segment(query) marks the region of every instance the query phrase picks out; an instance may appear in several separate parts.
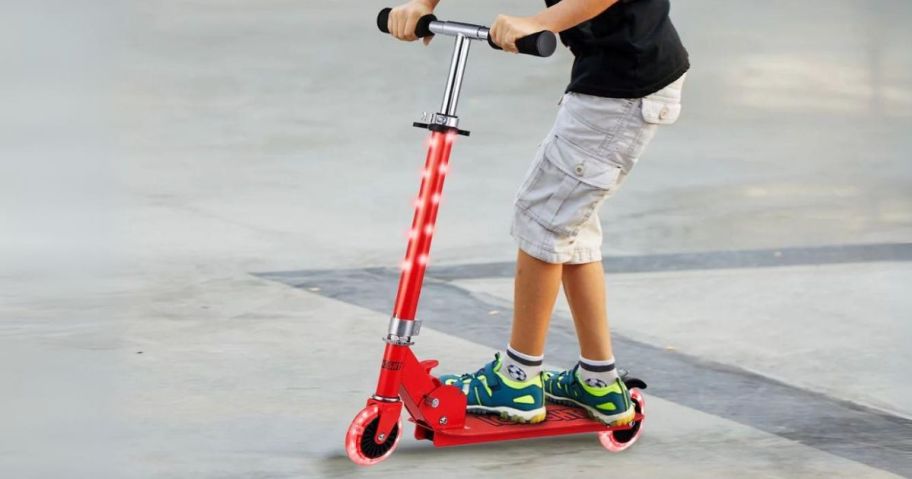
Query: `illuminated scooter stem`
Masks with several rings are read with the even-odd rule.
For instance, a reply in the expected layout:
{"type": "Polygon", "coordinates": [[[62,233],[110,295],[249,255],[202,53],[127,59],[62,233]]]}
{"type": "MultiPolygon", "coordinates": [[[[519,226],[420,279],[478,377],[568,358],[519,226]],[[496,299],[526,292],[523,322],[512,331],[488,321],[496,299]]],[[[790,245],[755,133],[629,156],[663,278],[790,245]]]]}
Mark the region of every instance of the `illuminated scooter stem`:
{"type": "MultiPolygon", "coordinates": [[[[458,119],[455,115],[471,38],[461,33],[457,33],[450,68],[441,109],[431,121],[425,165],[417,198],[405,257],[400,266],[401,270],[395,304],[389,326],[383,360],[384,365],[399,365],[408,357],[408,348],[412,343],[412,337],[418,334],[421,322],[416,319],[417,308],[434,231],[441,196],[453,142],[459,131],[457,127],[458,119]]],[[[396,402],[401,384],[400,370],[392,366],[382,368],[374,400],[396,402]]]]}
{"type": "Polygon", "coordinates": [[[424,172],[416,203],[405,259],[401,265],[401,275],[390,330],[388,340],[393,340],[399,343],[409,343],[412,336],[417,335],[418,328],[414,321],[420,292],[427,263],[443,186],[455,132],[433,131],[430,136],[424,172]]]}
{"type": "Polygon", "coordinates": [[[470,40],[464,34],[456,34],[449,73],[438,118],[443,119],[445,128],[433,130],[430,136],[424,172],[416,203],[405,259],[401,265],[401,276],[394,310],[389,333],[405,342],[409,341],[410,336],[417,334],[417,325],[402,323],[414,319],[426,266],[451,149],[456,132],[456,110],[470,44],[470,40]]]}

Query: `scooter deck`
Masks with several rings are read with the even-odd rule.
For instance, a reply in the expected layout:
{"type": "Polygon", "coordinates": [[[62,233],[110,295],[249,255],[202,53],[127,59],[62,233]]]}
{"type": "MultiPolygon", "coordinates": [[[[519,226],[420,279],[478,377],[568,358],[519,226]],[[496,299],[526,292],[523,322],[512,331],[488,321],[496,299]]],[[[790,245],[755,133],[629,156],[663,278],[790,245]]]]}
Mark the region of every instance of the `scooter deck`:
{"type": "MultiPolygon", "coordinates": [[[[546,421],[536,424],[523,424],[505,420],[495,415],[467,415],[464,428],[432,431],[420,424],[415,425],[423,431],[416,431],[416,437],[431,439],[436,447],[455,446],[487,442],[594,432],[604,432],[631,429],[630,425],[610,427],[589,418],[585,411],[579,408],[553,404],[548,404],[546,421]]],[[[643,415],[637,414],[635,422],[643,421],[643,415]]]]}

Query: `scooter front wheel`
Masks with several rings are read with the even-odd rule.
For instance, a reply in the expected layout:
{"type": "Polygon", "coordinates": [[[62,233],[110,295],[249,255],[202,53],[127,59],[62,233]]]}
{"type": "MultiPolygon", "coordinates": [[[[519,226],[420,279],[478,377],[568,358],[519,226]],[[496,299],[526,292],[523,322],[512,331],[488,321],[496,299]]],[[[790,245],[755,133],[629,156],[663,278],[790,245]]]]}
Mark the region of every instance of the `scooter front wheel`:
{"type": "MultiPolygon", "coordinates": [[[[599,439],[604,448],[612,452],[620,452],[626,450],[637,441],[642,431],[643,421],[635,421],[629,429],[624,429],[602,432],[598,434],[599,439]]],[[[634,404],[636,414],[644,414],[645,408],[645,400],[643,395],[639,389],[631,389],[630,394],[631,400],[634,404]]]]}
{"type": "Polygon", "coordinates": [[[393,453],[398,444],[402,427],[401,418],[392,429],[387,437],[381,443],[377,443],[375,437],[380,420],[379,409],[376,405],[369,405],[360,411],[353,420],[347,432],[345,440],[345,447],[347,455],[354,463],[365,466],[372,465],[384,460],[393,453]]]}

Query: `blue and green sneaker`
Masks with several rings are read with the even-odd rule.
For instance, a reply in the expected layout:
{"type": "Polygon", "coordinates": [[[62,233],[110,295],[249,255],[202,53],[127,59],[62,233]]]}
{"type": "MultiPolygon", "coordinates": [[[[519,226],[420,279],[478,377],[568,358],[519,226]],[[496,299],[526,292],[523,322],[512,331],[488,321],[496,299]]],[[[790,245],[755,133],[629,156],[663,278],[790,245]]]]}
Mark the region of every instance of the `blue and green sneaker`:
{"type": "Polygon", "coordinates": [[[497,414],[502,418],[517,422],[528,423],[537,423],[546,419],[546,409],[544,403],[543,386],[541,374],[522,382],[516,381],[500,373],[501,359],[499,354],[495,354],[495,359],[474,373],[459,375],[443,375],[439,377],[441,382],[461,388],[467,396],[467,412],[478,414],[497,414]]]}
{"type": "Polygon", "coordinates": [[[626,386],[620,378],[603,387],[593,387],[581,380],[578,374],[579,363],[572,369],[560,372],[556,371],[543,371],[545,396],[551,402],[571,406],[581,407],[594,419],[607,425],[623,425],[632,422],[635,416],[635,409],[626,386]]]}

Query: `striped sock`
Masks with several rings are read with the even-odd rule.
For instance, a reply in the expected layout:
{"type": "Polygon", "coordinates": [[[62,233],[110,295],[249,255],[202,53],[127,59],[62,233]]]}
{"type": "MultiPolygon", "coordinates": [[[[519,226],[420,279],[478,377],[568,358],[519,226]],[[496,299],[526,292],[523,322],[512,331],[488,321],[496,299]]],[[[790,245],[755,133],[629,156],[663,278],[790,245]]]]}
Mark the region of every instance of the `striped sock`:
{"type": "Polygon", "coordinates": [[[615,366],[615,360],[613,356],[607,360],[592,360],[584,358],[580,356],[578,373],[581,380],[591,387],[606,387],[612,384],[619,377],[615,366]]]}
{"type": "Polygon", "coordinates": [[[533,378],[541,373],[543,360],[543,356],[533,356],[517,351],[508,345],[502,359],[500,372],[506,376],[514,380],[524,382],[533,378]]]}

